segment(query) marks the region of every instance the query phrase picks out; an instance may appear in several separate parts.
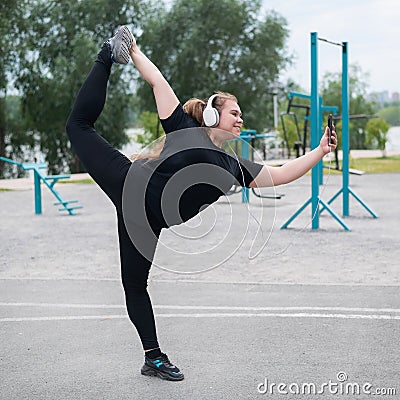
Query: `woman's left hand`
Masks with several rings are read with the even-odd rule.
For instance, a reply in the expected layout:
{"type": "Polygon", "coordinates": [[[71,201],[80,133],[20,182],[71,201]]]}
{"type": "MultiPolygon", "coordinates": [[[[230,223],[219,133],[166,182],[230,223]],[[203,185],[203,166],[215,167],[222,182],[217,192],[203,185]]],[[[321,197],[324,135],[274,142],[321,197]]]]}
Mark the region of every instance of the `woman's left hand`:
{"type": "Polygon", "coordinates": [[[324,135],[322,137],[320,142],[320,146],[324,154],[328,154],[330,151],[334,151],[336,149],[337,145],[337,135],[335,131],[335,128],[333,127],[331,135],[331,142],[329,145],[329,129],[330,128],[326,127],[324,135]]]}

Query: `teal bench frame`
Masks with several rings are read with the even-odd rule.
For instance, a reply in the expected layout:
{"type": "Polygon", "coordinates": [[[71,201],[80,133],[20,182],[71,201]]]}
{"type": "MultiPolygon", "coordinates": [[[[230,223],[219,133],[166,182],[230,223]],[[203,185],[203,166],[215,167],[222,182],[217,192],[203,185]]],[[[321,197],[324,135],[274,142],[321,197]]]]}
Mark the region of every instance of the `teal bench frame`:
{"type": "Polygon", "coordinates": [[[79,202],[76,200],[69,200],[65,201],[58,192],[54,189],[54,185],[61,179],[69,179],[71,175],[48,175],[46,176],[39,171],[42,169],[47,169],[47,163],[21,163],[4,157],[0,157],[0,160],[9,163],[16,165],[25,171],[32,170],[34,173],[34,192],[35,214],[42,214],[42,206],[41,181],[45,184],[58,201],[53,205],[62,205],[62,208],[59,208],[59,211],[67,211],[71,215],[76,215],[74,210],[82,208],[84,207],[80,205],[70,206],[70,204],[79,202]]]}

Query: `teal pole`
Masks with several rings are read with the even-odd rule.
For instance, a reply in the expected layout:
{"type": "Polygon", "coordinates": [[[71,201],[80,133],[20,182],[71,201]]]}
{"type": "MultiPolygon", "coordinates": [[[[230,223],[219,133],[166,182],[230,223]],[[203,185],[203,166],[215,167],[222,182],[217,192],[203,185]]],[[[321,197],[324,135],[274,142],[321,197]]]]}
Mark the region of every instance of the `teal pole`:
{"type": "Polygon", "coordinates": [[[35,207],[35,213],[37,214],[41,214],[42,212],[41,192],[41,186],[39,174],[37,170],[33,168],[34,176],[34,187],[35,207]]]}
{"type": "MultiPolygon", "coordinates": [[[[323,123],[323,103],[322,96],[319,96],[319,139],[321,136],[322,129],[323,123]]],[[[322,158],[318,164],[319,168],[319,185],[323,185],[323,161],[322,158]]]]}
{"type": "MultiPolygon", "coordinates": [[[[243,136],[247,136],[242,138],[242,147],[241,156],[246,159],[250,158],[249,144],[250,138],[248,137],[251,131],[242,131],[241,134],[243,136]]],[[[249,189],[245,187],[242,187],[242,203],[249,203],[249,189]]]]}
{"type": "Polygon", "coordinates": [[[342,195],[342,213],[344,218],[350,216],[349,207],[349,199],[351,194],[374,218],[379,218],[366,203],[362,201],[360,197],[349,187],[349,157],[350,147],[349,124],[349,87],[348,64],[348,42],[342,42],[342,154],[342,188],[328,201],[328,205],[332,203],[341,193],[342,195]]]}
{"type": "Polygon", "coordinates": [[[350,149],[349,130],[349,89],[348,66],[348,43],[343,41],[342,54],[342,185],[343,191],[342,195],[343,207],[343,217],[349,216],[349,153],[350,149]]]}
{"type": "MultiPolygon", "coordinates": [[[[318,39],[317,32],[312,32],[311,35],[311,150],[315,149],[318,145],[320,112],[319,107],[318,82],[318,39]]],[[[319,163],[312,168],[312,199],[311,203],[312,229],[314,230],[319,228],[319,214],[318,210],[319,202],[319,163]]]]}
{"type": "MultiPolygon", "coordinates": [[[[318,34],[312,31],[311,36],[311,96],[309,96],[310,100],[311,116],[311,149],[314,149],[318,147],[321,137],[321,128],[322,124],[320,120],[322,111],[330,109],[332,107],[325,107],[320,100],[318,94],[318,34]]],[[[312,169],[312,191],[311,196],[295,213],[289,220],[282,225],[280,229],[286,229],[291,222],[311,203],[312,211],[312,229],[319,229],[319,215],[322,210],[327,210],[331,215],[345,230],[349,231],[350,229],[330,207],[329,204],[324,201],[319,197],[320,167],[320,163],[317,163],[312,169]]],[[[352,195],[353,193],[350,188],[347,189],[352,195]]],[[[308,98],[308,96],[304,95],[302,97],[308,98]]],[[[336,194],[334,198],[338,197],[336,194]]]]}

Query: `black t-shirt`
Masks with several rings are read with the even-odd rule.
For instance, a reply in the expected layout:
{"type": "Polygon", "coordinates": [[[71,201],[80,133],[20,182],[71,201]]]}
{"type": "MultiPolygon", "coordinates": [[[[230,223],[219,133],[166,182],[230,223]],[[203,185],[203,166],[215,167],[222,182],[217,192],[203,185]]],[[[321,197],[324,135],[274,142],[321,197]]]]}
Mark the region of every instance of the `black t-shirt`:
{"type": "MultiPolygon", "coordinates": [[[[250,184],[260,172],[263,166],[259,164],[238,156],[236,157],[230,155],[223,150],[214,145],[210,138],[208,137],[209,142],[211,143],[211,147],[218,150],[217,154],[213,154],[221,160],[215,160],[216,162],[220,161],[237,180],[240,186],[249,187],[250,184]],[[244,183],[243,181],[242,171],[244,176],[244,183]],[[238,167],[240,162],[240,168],[238,167]],[[240,170],[241,167],[242,173],[240,170]]],[[[160,120],[166,134],[179,130],[189,128],[199,127],[199,123],[189,115],[185,113],[181,104],[179,104],[169,118],[160,120]]]]}
{"type": "Polygon", "coordinates": [[[196,215],[205,207],[217,201],[220,196],[228,192],[233,184],[248,187],[261,170],[263,166],[237,156],[230,155],[212,142],[207,132],[208,128],[201,128],[196,121],[184,111],[180,103],[169,118],[160,121],[166,134],[165,144],[157,160],[138,160],[134,162],[133,170],[136,176],[134,194],[139,200],[141,190],[145,190],[145,207],[147,216],[154,222],[154,218],[163,228],[185,222],[196,215]],[[137,162],[142,168],[135,168],[137,162]]]}

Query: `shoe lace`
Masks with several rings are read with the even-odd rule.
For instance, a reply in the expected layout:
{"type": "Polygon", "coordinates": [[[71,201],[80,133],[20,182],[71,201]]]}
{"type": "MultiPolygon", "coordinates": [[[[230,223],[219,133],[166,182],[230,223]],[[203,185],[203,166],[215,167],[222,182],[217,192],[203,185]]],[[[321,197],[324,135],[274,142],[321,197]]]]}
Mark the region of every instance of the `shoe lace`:
{"type": "Polygon", "coordinates": [[[162,354],[160,358],[160,360],[164,363],[166,367],[174,367],[174,366],[170,361],[167,355],[163,353],[162,354]]]}

